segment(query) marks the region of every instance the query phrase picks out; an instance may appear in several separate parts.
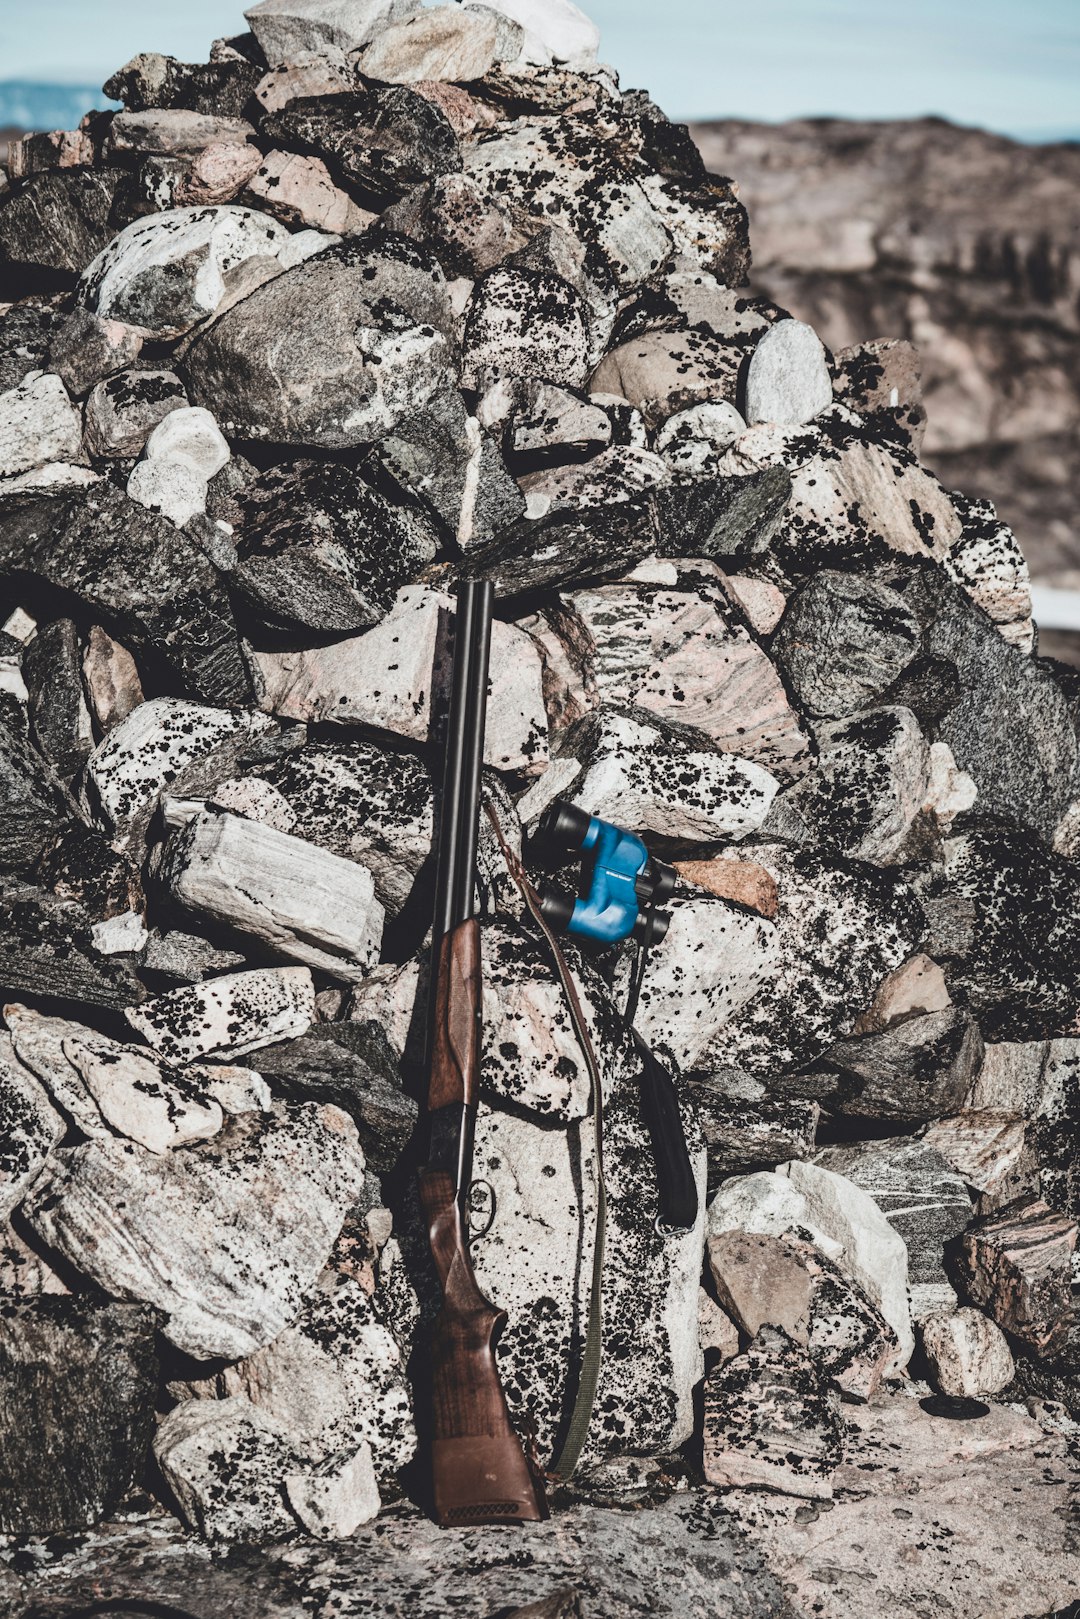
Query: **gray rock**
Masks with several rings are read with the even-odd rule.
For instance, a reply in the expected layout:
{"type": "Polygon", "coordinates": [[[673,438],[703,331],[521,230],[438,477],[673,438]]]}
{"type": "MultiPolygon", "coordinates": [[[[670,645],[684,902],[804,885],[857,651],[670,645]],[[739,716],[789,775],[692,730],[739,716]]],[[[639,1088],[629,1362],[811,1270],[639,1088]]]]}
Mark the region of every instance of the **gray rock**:
{"type": "Polygon", "coordinates": [[[526,501],[509,473],[497,443],[468,412],[457,388],[436,395],[419,414],[401,421],[379,445],[378,454],[383,465],[403,491],[413,495],[441,523],[466,554],[488,542],[523,515],[526,501]]]}
{"type": "Polygon", "coordinates": [[[588,329],[585,302],[571,285],[555,275],[538,270],[518,268],[496,268],[480,279],[466,309],[461,380],[466,387],[478,388],[501,376],[525,376],[570,386],[582,386],[588,371],[588,329]]]}
{"type": "Polygon", "coordinates": [[[141,1474],[152,1429],[157,1379],[154,1311],[138,1305],[69,1298],[33,1298],[0,1301],[0,1528],[6,1535],[25,1536],[85,1531],[117,1508],[124,1495],[141,1474]]]}
{"type": "Polygon", "coordinates": [[[151,154],[172,157],[194,156],[212,145],[243,144],[256,135],[253,126],[242,119],[210,115],[179,108],[166,109],[155,107],[139,112],[125,110],[117,113],[110,123],[104,144],[106,157],[129,158],[151,154]]]}
{"type": "Polygon", "coordinates": [[[717,457],[717,452],[726,448],[745,430],[746,423],[732,404],[726,401],[701,403],[668,417],[657,436],[656,448],[679,473],[694,476],[710,472],[717,457]]]}
{"type": "Polygon", "coordinates": [[[273,955],[304,963],[342,982],[358,981],[378,958],[385,913],[375,897],[372,874],[360,863],[331,854],[299,838],[248,818],[203,808],[170,841],[164,852],[159,878],[182,907],[266,944],[273,955]]]}
{"type": "Polygon", "coordinates": [[[208,484],[195,468],[184,462],[164,461],[141,461],[134,468],[127,482],[126,488],[129,498],[138,504],[161,515],[178,528],[183,528],[189,521],[205,511],[208,484]]]}
{"type": "Polygon", "coordinates": [[[522,30],[509,21],[502,21],[493,7],[461,7],[448,4],[430,7],[409,18],[382,29],[363,50],[358,61],[365,78],[384,83],[401,84],[436,81],[467,83],[482,79],[497,62],[514,58],[520,54],[523,42],[522,30]]]}
{"type": "Polygon", "coordinates": [[[653,717],[643,710],[603,710],[580,721],[562,736],[557,755],[542,777],[516,807],[524,822],[532,823],[556,796],[587,807],[590,813],[632,831],[700,842],[745,836],[759,828],[779,787],[774,777],[759,766],[709,745],[700,733],[653,717]]]}
{"type": "Polygon", "coordinates": [[[245,12],[245,17],[267,61],[272,65],[290,60],[299,53],[310,51],[325,55],[329,46],[344,51],[356,50],[377,32],[411,9],[403,0],[261,0],[245,12]]]}
{"type": "Polygon", "coordinates": [[[404,238],[388,236],[373,245],[365,237],[330,247],[261,287],[219,319],[192,345],[185,364],[193,398],[212,409],[230,438],[342,449],[379,440],[457,379],[452,317],[445,278],[435,259],[404,238]]]}
{"type": "Polygon", "coordinates": [[[269,115],[263,122],[263,132],[288,149],[301,149],[325,160],[332,175],[352,193],[380,209],[388,201],[397,200],[413,186],[443,174],[461,171],[462,155],[456,131],[437,100],[405,85],[371,90],[304,97],[269,115]]]}
{"type": "Polygon", "coordinates": [[[844,1450],[838,1398],[816,1368],[810,1356],[777,1327],[763,1327],[749,1349],[711,1372],[705,1382],[704,1472],[712,1485],[764,1487],[807,1499],[832,1500],[833,1477],[844,1450]]]}
{"type": "Polygon", "coordinates": [[[111,375],[94,386],[85,406],[86,448],[93,457],[130,459],[139,455],[152,431],[168,414],[186,405],[187,397],[180,378],[169,370],[137,369],[111,375]]]}
{"type": "Polygon", "coordinates": [[[65,900],[33,884],[13,881],[0,886],[0,983],[5,991],[112,1009],[135,1006],[146,994],[128,960],[101,956],[91,929],[99,918],[76,900],[65,900]]]}
{"type": "Polygon", "coordinates": [[[815,1101],[799,1099],[778,1099],[756,1094],[762,1088],[751,1081],[744,1089],[736,1085],[728,1093],[721,1074],[704,1079],[693,1078],[683,1081],[699,1116],[707,1150],[710,1194],[715,1193],[720,1182],[730,1176],[758,1170],[792,1158],[812,1157],[820,1109],[815,1101]]]}
{"type": "Polygon", "coordinates": [[[812,327],[796,320],[779,322],[763,334],[753,352],[745,379],[745,413],[748,424],[766,422],[797,425],[809,421],[832,403],[833,390],[825,348],[812,327]]]}
{"type": "Polygon", "coordinates": [[[838,1042],[821,1054],[820,1064],[839,1073],[837,1084],[820,1098],[834,1113],[915,1122],[959,1112],[982,1058],[982,1038],[972,1017],[954,1007],[901,1021],[881,1032],[838,1042]]]}
{"type": "Polygon", "coordinates": [[[41,757],[11,725],[0,721],[0,815],[4,829],[3,843],[0,847],[0,872],[28,872],[52,838],[69,817],[70,811],[58,783],[51,778],[41,757]]]}
{"type": "Polygon", "coordinates": [[[188,1355],[237,1359],[272,1341],[297,1315],[324,1265],[348,1209],[363,1184],[363,1159],[351,1121],[335,1107],[302,1104],[234,1117],[214,1139],[162,1156],[114,1138],[101,1138],[57,1155],[25,1206],[27,1219],[38,1234],[106,1292],[151,1304],[165,1313],[164,1335],[188,1355]]]}
{"type": "MultiPolygon", "coordinates": [[[[199,983],[219,972],[245,965],[245,957],[234,950],[223,949],[198,936],[171,928],[163,932],[151,931],[143,959],[144,969],[153,974],[160,974],[173,981],[157,988],[171,988],[184,983],[199,983]]],[[[155,985],[155,978],[148,981],[155,985]]]]}
{"type": "Polygon", "coordinates": [[[0,317],[0,393],[17,388],[32,371],[49,371],[58,373],[67,388],[72,392],[60,368],[52,364],[49,356],[51,343],[62,326],[62,295],[38,295],[21,298],[17,303],[9,305],[0,317]]]}
{"type": "Polygon", "coordinates": [[[491,9],[514,20],[537,38],[557,60],[571,68],[586,69],[595,61],[600,37],[598,27],[570,0],[495,0],[491,9]]]}
{"type": "Polygon", "coordinates": [[[250,690],[229,601],[216,569],[191,537],[180,533],[167,519],[153,516],[104,481],[85,490],[55,494],[29,492],[0,500],[0,573],[16,570],[33,576],[80,599],[107,626],[121,621],[124,643],[166,667],[184,688],[209,701],[245,701],[250,690]]]}
{"type": "Polygon", "coordinates": [[[0,251],[9,264],[23,268],[27,292],[35,291],[36,271],[43,269],[79,275],[114,235],[113,210],[125,171],[113,166],[96,170],[83,169],[52,172],[34,176],[0,208],[0,251]]]}
{"type": "Polygon", "coordinates": [[[414,1098],[403,1090],[396,1056],[380,1023],[334,1022],[316,1024],[308,1033],[288,1041],[260,1049],[251,1059],[260,1073],[271,1078],[275,1092],[290,1099],[329,1102],[347,1112],[355,1123],[367,1166],[381,1175],[393,1169],[415,1131],[418,1111],[414,1098]]]}
{"type": "Polygon", "coordinates": [[[773,643],[773,653],[806,712],[819,718],[842,718],[875,704],[920,652],[920,623],[901,595],[873,579],[823,570],[815,575],[792,596],[773,643]]]}
{"type": "Polygon", "coordinates": [[[542,517],[553,511],[565,510],[583,512],[629,501],[651,490],[661,490],[669,483],[670,475],[662,459],[648,451],[629,446],[611,445],[586,462],[547,466],[521,476],[519,484],[527,498],[527,512],[530,517],[542,517]]]}
{"type": "Polygon", "coordinates": [[[233,581],[264,616],[321,631],[369,629],[391,609],[397,590],[435,557],[437,541],[432,525],[412,507],[393,505],[352,468],[339,463],[301,462],[270,469],[237,496],[241,519],[233,581]]]}
{"type": "Polygon", "coordinates": [[[0,394],[0,466],[5,477],[12,477],[52,462],[76,462],[83,459],[79,418],[59,377],[47,372],[29,371],[18,386],[0,394]]]}
{"type": "Polygon", "coordinates": [[[51,1105],[45,1091],[32,1072],[20,1062],[9,1035],[0,1035],[0,1113],[3,1119],[3,1144],[0,1150],[0,1219],[5,1220],[21,1200],[45,1164],[51,1150],[62,1138],[66,1129],[64,1121],[51,1105]]]}
{"type": "MultiPolygon", "coordinates": [[[[383,225],[431,246],[450,275],[471,279],[490,270],[527,247],[533,237],[540,234],[544,227],[488,190],[473,176],[458,172],[441,175],[407,192],[400,202],[391,205],[382,216],[383,225]]],[[[567,239],[567,253],[572,253],[575,245],[567,239]]]]}
{"type": "Polygon", "coordinates": [[[106,319],[116,319],[146,329],[159,339],[175,338],[215,313],[242,276],[251,276],[249,260],[267,260],[266,270],[273,275],[280,271],[279,257],[290,239],[287,230],[265,215],[248,209],[227,207],[168,209],[132,223],[117,235],[84,272],[77,291],[79,304],[106,319]]]}
{"type": "Polygon", "coordinates": [[[59,322],[51,338],[48,351],[48,369],[57,373],[73,397],[83,397],[99,381],[129,366],[139,357],[144,339],[142,329],[119,321],[106,320],[86,309],[77,308],[59,322]]]}
{"type": "Polygon", "coordinates": [[[846,1178],[867,1193],[906,1243],[913,1317],[918,1321],[932,1309],[939,1309],[956,1299],[944,1265],[944,1248],[962,1233],[971,1219],[972,1203],[963,1179],[935,1147],[909,1136],[826,1147],[815,1154],[814,1163],[846,1178]]]}
{"type": "Polygon", "coordinates": [[[180,988],[152,1000],[128,1014],[128,1021],[155,1051],[171,1061],[191,1061],[214,1054],[242,1055],[278,1040],[305,1033],[314,1018],[314,985],[307,967],[260,968],[224,975],[194,986],[180,988]]]}
{"type": "Polygon", "coordinates": [[[194,1082],[194,1070],[182,1075],[166,1070],[139,1048],[121,1046],[87,1030],[85,1040],[72,1036],[62,1041],[62,1054],[78,1075],[112,1131],[158,1154],[216,1135],[224,1123],[221,1104],[194,1082]]]}

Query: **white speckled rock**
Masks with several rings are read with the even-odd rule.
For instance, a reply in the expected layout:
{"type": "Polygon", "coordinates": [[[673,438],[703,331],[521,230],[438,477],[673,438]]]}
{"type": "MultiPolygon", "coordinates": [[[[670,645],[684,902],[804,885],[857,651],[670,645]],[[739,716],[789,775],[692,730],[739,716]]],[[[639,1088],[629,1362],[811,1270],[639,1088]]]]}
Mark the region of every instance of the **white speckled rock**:
{"type": "Polygon", "coordinates": [[[64,1121],[52,1106],[44,1089],[32,1072],[19,1061],[9,1035],[0,1035],[0,1220],[4,1220],[19,1203],[42,1169],[52,1148],[62,1139],[66,1127],[64,1121]]]}
{"type": "Polygon", "coordinates": [[[998,1393],[1012,1382],[1015,1372],[1013,1357],[1004,1334],[992,1320],[976,1308],[937,1312],[924,1318],[919,1324],[922,1346],[930,1365],[933,1379],[943,1394],[959,1397],[974,1397],[998,1393]]]}
{"type": "MultiPolygon", "coordinates": [[[[369,725],[420,741],[428,740],[432,683],[444,674],[445,644],[440,632],[440,617],[451,610],[450,598],[418,584],[399,590],[393,609],[383,622],[360,636],[297,652],[251,650],[249,657],[260,707],[285,718],[369,725]]],[[[485,763],[497,769],[539,773],[547,763],[547,729],[540,656],[531,638],[513,626],[496,621],[493,626],[485,763]]]]}
{"type": "Polygon", "coordinates": [[[336,1107],[306,1103],[235,1117],[212,1139],[159,1156],[129,1141],[103,1138],[56,1153],[23,1207],[35,1232],[110,1295],[152,1304],[166,1315],[165,1336],[181,1350],[198,1358],[238,1359],[266,1345],[296,1319],[327,1261],[348,1209],[360,1195],[366,1170],[354,1123],[336,1107]]]}
{"type": "Polygon", "coordinates": [[[295,1521],[284,1500],[284,1481],[304,1474],[304,1460],[282,1427],[238,1395],[223,1401],[189,1401],[173,1409],[160,1423],[153,1444],[154,1457],[188,1525],[211,1542],[226,1543],[274,1539],[295,1530],[295,1521]]]}
{"type": "Polygon", "coordinates": [[[266,1045],[305,1033],[314,1019],[314,984],[308,967],[290,966],[233,973],[195,985],[183,986],[125,1013],[131,1026],[160,1054],[173,1061],[191,1061],[220,1052],[238,1056],[266,1045]]]}
{"type": "Polygon", "coordinates": [[[193,911],[266,943],[274,953],[304,963],[342,981],[358,981],[378,959],[385,912],[375,897],[372,875],[366,868],[260,822],[232,814],[202,810],[170,842],[162,861],[161,878],[176,900],[193,911]]]}
{"type": "Polygon", "coordinates": [[[963,524],[963,531],[944,560],[945,571],[993,621],[1006,641],[1024,651],[1031,652],[1035,646],[1028,564],[1012,530],[998,518],[993,504],[988,500],[977,500],[953,491],[952,498],[963,524]]]}
{"type": "Polygon", "coordinates": [[[147,461],[168,461],[188,464],[207,481],[223,468],[231,458],[231,450],[212,413],[203,407],[185,406],[169,413],[150,434],[146,442],[144,454],[147,461]]]}
{"type": "Polygon", "coordinates": [[[136,1049],[115,1046],[89,1045],[75,1039],[65,1039],[61,1048],[99,1107],[103,1118],[119,1133],[158,1154],[191,1142],[213,1137],[223,1125],[223,1113],[220,1105],[162,1071],[161,1066],[136,1049]]]}
{"type": "Polygon", "coordinates": [[[172,460],[140,461],[132,471],[126,487],[129,498],[150,510],[159,512],[180,528],[197,514],[206,511],[207,481],[198,470],[187,462],[172,460]]]}
{"type": "Polygon", "coordinates": [[[516,807],[525,824],[533,823],[555,797],[564,797],[588,809],[590,813],[632,831],[701,840],[746,836],[761,824],[780,785],[776,779],[760,766],[708,745],[699,733],[663,723],[642,711],[605,711],[585,718],[564,735],[553,763],[516,807]]]}
{"type": "Polygon", "coordinates": [[[796,320],[781,320],[768,329],[760,339],[751,357],[745,384],[746,421],[751,424],[762,422],[797,425],[812,419],[832,403],[833,391],[825,349],[812,327],[796,320]]]}
{"type": "Polygon", "coordinates": [[[79,417],[59,376],[41,371],[29,371],[18,386],[0,393],[0,488],[3,479],[26,473],[50,463],[73,463],[84,459],[79,417]]]}
{"type": "Polygon", "coordinates": [[[227,1394],[243,1394],[262,1412],[281,1425],[303,1452],[321,1463],[362,1444],[369,1446],[377,1477],[388,1480],[412,1458],[417,1444],[402,1348],[382,1319],[367,1290],[352,1278],[327,1269],[311,1293],[299,1317],[267,1345],[221,1374],[227,1394]]]}
{"type": "MultiPolygon", "coordinates": [[[[472,1242],[472,1253],[480,1288],[510,1316],[499,1346],[500,1373],[512,1412],[529,1412],[536,1422],[539,1453],[548,1456],[566,1407],[568,1375],[580,1351],[576,1345],[587,1314],[596,1214],[591,1122],[584,1120],[563,1131],[545,1128],[519,1116],[481,1109],[477,1129],[475,1173],[494,1189],[495,1220],[488,1234],[472,1242]]],[[[637,1080],[612,1066],[605,1126],[605,1162],[609,1204],[603,1297],[604,1345],[596,1407],[583,1461],[619,1454],[667,1453],[686,1439],[693,1429],[693,1390],[703,1367],[698,1337],[698,1297],[704,1225],[704,1151],[692,1117],[686,1117],[692,1159],[698,1179],[701,1214],[693,1231],[664,1239],[656,1231],[655,1171],[652,1151],[640,1120],[637,1080]]]]}
{"type": "MultiPolygon", "coordinates": [[[[669,1048],[680,1067],[704,1069],[725,1065],[726,1028],[733,1015],[776,973],[779,958],[776,930],[771,922],[711,894],[687,887],[664,905],[672,918],[665,938],[651,947],[636,1025],[646,1043],[669,1048]]],[[[623,977],[629,974],[629,962],[622,966],[623,977]]]]}
{"type": "Polygon", "coordinates": [[[543,42],[557,61],[576,69],[586,68],[595,63],[600,39],[599,30],[586,14],[570,0],[483,0],[494,10],[513,19],[543,42]]]}
{"type": "Polygon", "coordinates": [[[697,476],[710,472],[720,452],[728,447],[746,428],[746,423],[732,404],[726,401],[702,403],[670,416],[663,425],[656,439],[656,450],[678,473],[697,476]]]}
{"type": "Polygon", "coordinates": [[[270,1088],[260,1074],[252,1069],[232,1064],[195,1064],[185,1069],[185,1078],[200,1087],[205,1093],[220,1105],[224,1113],[234,1115],[250,1112],[269,1112],[272,1105],[270,1088]]]}
{"type": "Polygon", "coordinates": [[[244,738],[267,729],[271,723],[262,714],[216,708],[184,699],[161,696],[138,704],[122,722],[116,724],[88,760],[87,775],[107,822],[123,836],[157,804],[160,794],[191,764],[210,755],[234,738],[244,738]]]}
{"type": "Polygon", "coordinates": [[[800,1226],[810,1231],[816,1246],[830,1259],[839,1260],[844,1250],[841,1242],[823,1232],[810,1228],[808,1207],[805,1199],[788,1177],[773,1171],[762,1171],[751,1175],[731,1177],[724,1182],[708,1206],[707,1229],[710,1236],[736,1230],[781,1237],[800,1226]]]}
{"type": "Polygon", "coordinates": [[[787,781],[804,773],[810,761],[810,744],[769,657],[734,618],[721,590],[677,591],[653,586],[614,584],[573,591],[562,598],[579,623],[568,621],[566,633],[585,650],[585,674],[603,703],[621,706],[631,703],[665,719],[696,728],[725,750],[751,760],[787,781]]]}
{"type": "Polygon", "coordinates": [[[127,225],[86,268],[77,288],[77,302],[106,319],[116,319],[144,328],[158,340],[179,336],[220,308],[248,260],[259,258],[274,261],[274,271],[280,270],[279,253],[291,241],[288,230],[264,214],[235,206],[167,209],[127,225]]]}
{"type": "Polygon", "coordinates": [[[335,52],[327,47],[346,52],[358,49],[381,29],[414,9],[409,0],[262,0],[243,14],[271,67],[291,60],[304,51],[333,56],[335,52]]]}
{"type": "Polygon", "coordinates": [[[90,926],[94,948],[102,955],[126,954],[139,953],[145,946],[149,937],[144,918],[135,910],[129,910],[90,926]]]}
{"type": "Polygon", "coordinates": [[[381,1503],[370,1447],[363,1443],[353,1452],[330,1458],[309,1471],[290,1474],[284,1480],[285,1493],[290,1506],[304,1528],[316,1538],[332,1541],[348,1538],[361,1526],[377,1516],[381,1503]]]}

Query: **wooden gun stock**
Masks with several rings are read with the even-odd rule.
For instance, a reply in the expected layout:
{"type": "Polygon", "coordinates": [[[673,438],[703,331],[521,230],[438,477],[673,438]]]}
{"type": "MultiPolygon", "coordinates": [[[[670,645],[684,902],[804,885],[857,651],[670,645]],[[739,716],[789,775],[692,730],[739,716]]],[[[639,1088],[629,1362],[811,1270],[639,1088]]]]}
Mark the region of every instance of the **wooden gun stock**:
{"type": "Polygon", "coordinates": [[[475,865],[492,596],[490,584],[467,580],[459,593],[454,674],[437,877],[430,1007],[429,1160],[420,1177],[420,1194],[443,1300],[432,1335],[432,1464],[435,1518],[443,1527],[538,1520],[547,1516],[545,1500],[514,1431],[496,1366],[495,1347],[507,1317],[480,1292],[469,1255],[466,1205],[470,1186],[481,1051],[481,986],[480,927],[474,915],[475,865]]]}

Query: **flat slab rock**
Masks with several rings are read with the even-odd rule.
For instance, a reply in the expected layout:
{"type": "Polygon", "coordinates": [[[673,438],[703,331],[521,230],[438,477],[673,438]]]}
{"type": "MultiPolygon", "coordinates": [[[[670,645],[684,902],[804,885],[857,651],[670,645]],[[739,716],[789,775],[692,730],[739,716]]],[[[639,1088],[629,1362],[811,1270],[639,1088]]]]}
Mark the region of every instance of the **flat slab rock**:
{"type": "Polygon", "coordinates": [[[71,1606],[129,1599],[178,1604],[195,1619],[264,1619],[384,1619],[390,1603],[410,1613],[422,1591],[424,1619],[459,1619],[464,1599],[471,1614],[503,1613],[519,1619],[639,1619],[642,1612],[668,1619],[798,1619],[755,1546],[737,1532],[722,1503],[708,1492],[675,1496],[661,1506],[632,1513],[584,1504],[573,1505],[542,1525],[441,1530],[407,1503],[388,1508],[377,1521],[330,1546],[307,1540],[221,1559],[163,1514],[140,1514],[81,1539],[76,1550],[34,1542],[33,1562],[0,1558],[0,1595],[14,1619],[27,1619],[43,1597],[71,1606]]]}
{"type": "Polygon", "coordinates": [[[936,1619],[1008,1619],[1063,1610],[1075,1598],[1080,1572],[1070,1502],[1080,1478],[1066,1438],[1046,1431],[1015,1408],[994,1405],[983,1415],[964,1421],[925,1411],[915,1392],[884,1394],[868,1406],[846,1408],[845,1455],[835,1474],[831,1509],[800,1507],[795,1500],[760,1491],[726,1491],[723,1503],[783,1581],[794,1611],[806,1619],[878,1619],[883,1612],[904,1619],[925,1619],[929,1591],[936,1619]]]}
{"type": "Polygon", "coordinates": [[[308,1103],[241,1115],[210,1141],[159,1156],[132,1143],[103,1137],[56,1155],[25,1206],[31,1227],[107,1293],[152,1304],[165,1314],[164,1335],[180,1349],[199,1358],[244,1356],[272,1340],[300,1312],[304,1298],[325,1264],[347,1212],[363,1187],[364,1163],[353,1123],[337,1108],[308,1103]]]}

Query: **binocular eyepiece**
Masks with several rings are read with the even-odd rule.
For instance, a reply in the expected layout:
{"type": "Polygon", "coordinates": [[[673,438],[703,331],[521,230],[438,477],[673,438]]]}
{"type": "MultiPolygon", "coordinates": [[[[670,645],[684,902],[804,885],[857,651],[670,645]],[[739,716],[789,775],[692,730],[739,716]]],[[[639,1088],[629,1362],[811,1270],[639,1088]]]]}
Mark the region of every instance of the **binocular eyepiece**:
{"type": "Polygon", "coordinates": [[[640,942],[660,942],[666,933],[671,916],[656,909],[676,888],[676,871],[650,855],[642,840],[566,801],[555,800],[544,813],[537,828],[536,841],[552,851],[584,856],[583,892],[577,899],[552,884],[543,884],[539,893],[541,912],[552,930],[593,938],[605,943],[616,943],[632,935],[640,942]]]}

